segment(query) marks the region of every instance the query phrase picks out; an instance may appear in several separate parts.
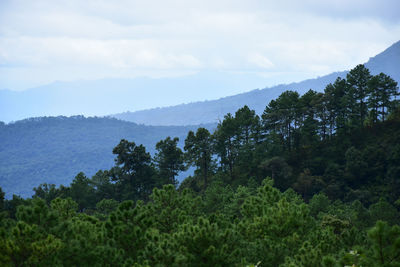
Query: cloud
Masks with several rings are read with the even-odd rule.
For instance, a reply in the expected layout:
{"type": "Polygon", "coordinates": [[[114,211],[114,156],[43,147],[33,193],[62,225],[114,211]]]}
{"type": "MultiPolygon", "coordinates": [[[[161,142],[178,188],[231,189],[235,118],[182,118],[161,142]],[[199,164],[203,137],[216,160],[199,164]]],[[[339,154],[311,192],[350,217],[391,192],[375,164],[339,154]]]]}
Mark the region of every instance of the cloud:
{"type": "Polygon", "coordinates": [[[21,83],[21,73],[30,70],[38,75],[22,75],[27,88],[43,82],[64,79],[72,80],[84,77],[119,76],[133,77],[139,75],[154,77],[164,73],[184,73],[205,70],[240,71],[259,73],[282,73],[307,78],[349,68],[380,52],[396,41],[400,35],[400,17],[396,15],[399,8],[399,1],[387,0],[384,4],[377,0],[349,1],[339,0],[319,1],[315,0],[293,1],[286,0],[276,1],[203,0],[185,1],[181,0],[145,1],[121,0],[117,1],[99,0],[62,0],[58,1],[42,0],[3,0],[0,4],[0,88],[5,86],[15,88],[13,84],[21,83]],[[65,73],[64,69],[80,69],[65,73]]]}
{"type": "Polygon", "coordinates": [[[269,69],[273,67],[274,65],[268,58],[262,55],[258,54],[252,54],[248,56],[248,62],[255,65],[257,67],[265,69],[269,69]]]}
{"type": "Polygon", "coordinates": [[[319,0],[306,0],[305,2],[306,10],[308,10],[314,14],[318,14],[324,16],[329,16],[335,18],[342,18],[354,20],[354,19],[363,18],[377,19],[384,22],[393,23],[400,23],[400,17],[398,13],[400,9],[400,2],[397,0],[387,0],[383,1],[371,0],[355,0],[351,1],[343,0],[317,1],[319,0]]]}

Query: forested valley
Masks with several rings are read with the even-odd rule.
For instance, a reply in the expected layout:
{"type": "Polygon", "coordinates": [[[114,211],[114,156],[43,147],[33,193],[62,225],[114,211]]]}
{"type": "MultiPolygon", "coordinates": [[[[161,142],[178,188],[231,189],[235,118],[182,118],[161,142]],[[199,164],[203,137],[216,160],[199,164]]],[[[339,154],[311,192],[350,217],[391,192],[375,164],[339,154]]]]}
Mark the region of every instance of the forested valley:
{"type": "Polygon", "coordinates": [[[261,117],[245,105],[234,114],[227,114],[212,134],[204,128],[188,132],[183,150],[178,147],[179,138],[169,137],[157,143],[154,158],[143,145],[123,139],[114,147],[115,166],[108,170],[100,170],[91,178],[80,172],[68,187],[42,183],[34,189],[34,197],[25,199],[15,195],[10,200],[4,199],[4,192],[0,191],[0,266],[7,266],[400,266],[400,121],[399,88],[395,81],[383,73],[374,76],[361,64],[348,73],[345,79],[338,78],[335,82],[326,86],[324,94],[310,90],[301,97],[296,91],[286,91],[267,105],[261,117]],[[195,173],[178,185],[176,175],[191,166],[195,167],[195,173]]]}

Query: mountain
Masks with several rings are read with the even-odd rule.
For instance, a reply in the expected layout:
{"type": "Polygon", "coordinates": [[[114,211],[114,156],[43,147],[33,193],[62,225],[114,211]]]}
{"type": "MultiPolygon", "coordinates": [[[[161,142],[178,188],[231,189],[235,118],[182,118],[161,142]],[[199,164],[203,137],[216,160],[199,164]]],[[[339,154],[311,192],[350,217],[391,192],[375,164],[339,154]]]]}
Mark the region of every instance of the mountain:
{"type": "MultiPolygon", "coordinates": [[[[229,112],[233,112],[247,103],[260,114],[269,102],[285,90],[297,90],[302,93],[311,88],[318,91],[322,91],[327,83],[334,81],[338,76],[344,76],[347,72],[340,72],[317,78],[289,84],[284,84],[260,90],[255,90],[236,95],[235,93],[243,92],[256,88],[263,88],[277,79],[284,81],[299,81],[299,77],[288,76],[281,74],[268,78],[253,73],[231,72],[202,71],[183,76],[156,78],[141,77],[131,78],[111,78],[96,80],[61,81],[21,91],[0,90],[0,121],[8,122],[33,117],[83,114],[87,116],[103,116],[111,114],[117,118],[142,124],[151,125],[191,125],[201,123],[216,122],[229,112]],[[137,111],[123,113],[125,111],[137,111]],[[207,99],[212,101],[202,101],[207,99]]],[[[400,81],[399,66],[400,58],[400,41],[367,62],[367,66],[373,73],[384,72],[400,81]]]]}
{"type": "MultiPolygon", "coordinates": [[[[163,108],[159,108],[132,112],[119,113],[111,116],[124,120],[151,125],[184,125],[204,123],[215,123],[222,119],[226,113],[233,113],[243,105],[247,105],[259,114],[261,114],[270,101],[276,98],[283,92],[287,90],[294,90],[302,94],[311,89],[322,92],[328,83],[334,82],[337,77],[346,77],[347,71],[333,73],[328,75],[295,83],[285,84],[259,90],[259,89],[244,93],[210,101],[196,102],[163,108]]],[[[400,40],[381,53],[370,59],[365,65],[374,75],[382,72],[390,76],[400,83],[400,40]]]]}
{"type": "MultiPolygon", "coordinates": [[[[146,126],[118,120],[113,118],[86,118],[82,116],[61,117],[42,117],[23,120],[7,124],[0,122],[0,186],[9,198],[14,193],[25,197],[33,195],[32,189],[42,183],[51,183],[68,185],[77,174],[82,171],[91,176],[101,169],[108,169],[112,167],[114,162],[114,157],[112,150],[122,138],[133,141],[138,145],[143,144],[149,152],[155,154],[155,144],[168,136],[179,137],[181,147],[189,130],[196,130],[200,126],[190,126],[186,127],[178,126],[173,127],[157,126],[146,126]]],[[[216,125],[202,125],[211,131],[216,125]]]]}
{"type": "MultiPolygon", "coordinates": [[[[311,88],[321,92],[328,83],[340,76],[345,76],[347,72],[338,72],[315,79],[253,91],[211,101],[197,102],[165,108],[161,108],[130,113],[122,113],[106,118],[76,116],[70,117],[38,117],[7,124],[0,122],[0,185],[7,194],[19,194],[26,197],[32,194],[32,188],[42,183],[69,184],[74,176],[81,170],[90,176],[100,169],[109,169],[113,164],[112,150],[122,138],[144,145],[153,154],[155,143],[168,136],[181,138],[181,145],[189,130],[194,130],[200,126],[146,126],[142,124],[165,125],[194,125],[202,123],[211,123],[204,126],[212,130],[227,112],[234,112],[245,104],[261,113],[269,101],[277,97],[285,90],[296,90],[301,94],[311,88]],[[135,120],[139,124],[121,120],[135,120]]],[[[99,81],[88,81],[80,83],[58,83],[22,92],[13,92],[0,89],[0,118],[30,117],[45,113],[49,110],[61,113],[80,113],[95,102],[99,113],[108,112],[118,106],[126,107],[134,103],[139,103],[141,99],[132,99],[132,80],[106,79],[99,81]],[[110,93],[109,87],[116,89],[110,93]]],[[[383,72],[400,82],[400,41],[369,60],[365,65],[375,74],[383,72]]],[[[204,73],[197,76],[182,78],[170,78],[176,86],[192,86],[187,94],[205,86],[218,78],[204,73]],[[208,78],[203,83],[201,77],[208,78]],[[190,85],[196,79],[198,83],[190,85]]],[[[138,88],[154,85],[164,88],[163,82],[168,82],[167,78],[155,80],[143,78],[134,80],[143,82],[138,88]]],[[[173,94],[174,90],[164,91],[155,97],[153,90],[138,90],[145,94],[153,94],[154,104],[157,99],[165,97],[179,97],[173,94]]],[[[224,84],[226,76],[214,85],[224,84]]],[[[234,84],[236,80],[232,77],[231,83],[234,84]]]]}
{"type": "Polygon", "coordinates": [[[122,112],[128,110],[140,110],[164,105],[168,103],[172,105],[207,99],[214,99],[228,95],[232,92],[241,92],[249,88],[259,88],[266,84],[266,79],[253,74],[234,74],[223,72],[200,72],[193,74],[179,77],[163,78],[155,78],[139,77],[130,79],[116,78],[110,78],[98,80],[88,80],[65,82],[56,82],[46,85],[21,91],[0,90],[0,121],[8,122],[33,117],[62,115],[67,116],[82,114],[88,116],[100,116],[122,112]]]}

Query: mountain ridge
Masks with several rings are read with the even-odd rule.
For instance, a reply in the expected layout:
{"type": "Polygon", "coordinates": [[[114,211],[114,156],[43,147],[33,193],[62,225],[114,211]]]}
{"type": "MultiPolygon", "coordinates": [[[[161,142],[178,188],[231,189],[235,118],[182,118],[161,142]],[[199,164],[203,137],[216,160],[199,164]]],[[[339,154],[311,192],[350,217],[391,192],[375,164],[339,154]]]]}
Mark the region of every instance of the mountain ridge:
{"type": "Polygon", "coordinates": [[[178,125],[182,126],[191,124],[212,123],[216,123],[224,117],[228,113],[233,113],[242,106],[247,105],[252,109],[256,110],[257,114],[261,113],[270,100],[277,98],[284,90],[292,90],[296,87],[298,92],[302,94],[311,88],[315,90],[315,81],[326,84],[336,79],[338,73],[344,76],[348,72],[336,72],[328,75],[313,79],[308,79],[302,82],[286,84],[281,84],[270,88],[262,89],[256,89],[235,95],[224,97],[219,99],[188,103],[179,105],[132,112],[127,112],[111,115],[109,116],[119,119],[149,125],[169,126],[178,125]],[[262,98],[265,90],[270,90],[268,98],[262,102],[258,101],[261,96],[262,98]],[[183,118],[176,114],[193,114],[188,118],[183,118]],[[214,104],[224,102],[225,109],[214,104]],[[213,120],[207,120],[210,116],[209,112],[215,115],[213,120]],[[246,98],[250,94],[254,94],[255,98],[246,98]],[[297,85],[301,83],[301,88],[297,85]],[[244,100],[240,98],[245,98],[244,100]]]}
{"type": "MultiPolygon", "coordinates": [[[[316,78],[304,80],[304,81],[287,84],[282,84],[267,88],[254,90],[213,100],[196,102],[161,108],[157,108],[137,111],[133,112],[127,112],[109,115],[123,120],[150,125],[181,125],[218,122],[225,114],[234,112],[244,105],[248,105],[252,109],[261,114],[266,105],[272,100],[278,97],[283,91],[290,90],[294,90],[302,94],[311,89],[322,92],[327,84],[334,82],[336,78],[340,77],[344,78],[349,71],[339,71],[316,78]]],[[[400,40],[377,55],[370,58],[364,65],[375,75],[381,72],[387,74],[400,84],[400,52],[400,40]]]]}
{"type": "Polygon", "coordinates": [[[70,115],[103,116],[129,110],[140,110],[160,106],[164,106],[166,102],[173,106],[190,101],[206,100],[226,96],[228,91],[239,92],[246,88],[257,88],[264,84],[264,79],[250,74],[245,74],[237,76],[224,72],[212,72],[202,71],[197,73],[184,76],[155,78],[144,77],[128,78],[107,78],[96,80],[83,80],[62,82],[58,81],[45,85],[21,91],[0,90],[0,121],[16,121],[30,117],[70,115]]]}

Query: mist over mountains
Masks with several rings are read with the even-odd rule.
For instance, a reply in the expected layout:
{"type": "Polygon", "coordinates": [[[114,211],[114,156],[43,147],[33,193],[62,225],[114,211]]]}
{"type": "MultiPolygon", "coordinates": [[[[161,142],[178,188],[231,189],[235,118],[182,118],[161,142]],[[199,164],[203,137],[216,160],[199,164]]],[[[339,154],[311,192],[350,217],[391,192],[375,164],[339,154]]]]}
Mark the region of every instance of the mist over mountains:
{"type": "Polygon", "coordinates": [[[163,106],[166,102],[174,105],[207,99],[214,99],[228,95],[228,92],[241,92],[249,88],[258,88],[265,85],[266,79],[255,74],[233,74],[222,72],[203,71],[198,73],[180,77],[158,78],[139,77],[130,79],[116,78],[110,78],[97,80],[62,82],[56,82],[35,88],[22,91],[0,90],[0,121],[15,121],[31,117],[69,115],[102,116],[122,112],[163,106]]]}
{"type": "MultiPolygon", "coordinates": [[[[178,77],[157,79],[141,77],[130,79],[112,78],[89,81],[58,82],[23,91],[0,90],[0,121],[8,122],[33,117],[46,116],[73,115],[100,116],[110,115],[120,119],[148,125],[190,125],[202,123],[214,123],[223,118],[226,113],[235,111],[245,104],[260,113],[269,102],[286,90],[295,90],[302,94],[310,88],[317,91],[322,91],[329,82],[333,82],[337,77],[346,75],[346,71],[333,73],[328,75],[295,83],[285,84],[263,89],[259,89],[231,96],[232,92],[240,92],[257,88],[262,88],[273,80],[273,76],[269,78],[250,73],[204,72],[178,77]],[[157,108],[165,105],[165,103],[170,103],[170,107],[157,108]],[[208,101],[200,101],[205,99],[212,99],[208,101]],[[135,112],[128,111],[140,110],[135,112]]],[[[396,80],[400,82],[400,42],[397,42],[383,52],[369,60],[366,65],[374,75],[381,72],[386,73],[396,80]]],[[[284,79],[293,81],[297,77],[287,77],[284,79]]]]}
{"type": "MultiPolygon", "coordinates": [[[[224,115],[228,113],[233,113],[243,105],[247,105],[259,114],[261,114],[268,103],[279,96],[283,92],[287,90],[292,90],[303,94],[310,89],[320,92],[322,92],[327,84],[334,82],[339,77],[345,78],[347,71],[341,71],[313,79],[309,79],[301,82],[280,85],[260,90],[258,89],[248,92],[215,100],[209,101],[198,102],[163,108],[159,108],[134,112],[129,112],[112,115],[115,117],[124,120],[151,125],[183,125],[218,122],[223,119],[224,115]]],[[[382,72],[390,76],[400,84],[400,40],[381,53],[369,59],[365,66],[375,75],[382,72]]]]}

